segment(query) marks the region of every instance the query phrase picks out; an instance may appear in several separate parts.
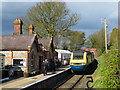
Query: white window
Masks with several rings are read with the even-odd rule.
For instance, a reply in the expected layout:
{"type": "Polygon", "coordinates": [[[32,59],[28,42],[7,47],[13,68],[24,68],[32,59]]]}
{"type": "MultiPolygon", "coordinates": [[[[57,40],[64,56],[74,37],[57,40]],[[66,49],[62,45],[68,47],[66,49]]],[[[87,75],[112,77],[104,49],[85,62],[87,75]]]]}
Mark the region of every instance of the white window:
{"type": "Polygon", "coordinates": [[[4,67],[4,56],[0,56],[0,69],[3,69],[4,67]]]}
{"type": "Polygon", "coordinates": [[[13,66],[20,67],[26,67],[26,59],[13,59],[13,66]]]}
{"type": "Polygon", "coordinates": [[[2,58],[1,66],[3,69],[4,65],[3,60],[2,58]]]}

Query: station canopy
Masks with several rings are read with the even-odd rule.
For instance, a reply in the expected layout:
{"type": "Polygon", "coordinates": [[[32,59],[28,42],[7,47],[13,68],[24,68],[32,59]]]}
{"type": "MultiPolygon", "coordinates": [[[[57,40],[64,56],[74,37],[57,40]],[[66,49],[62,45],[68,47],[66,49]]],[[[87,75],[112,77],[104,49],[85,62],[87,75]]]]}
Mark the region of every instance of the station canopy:
{"type": "Polygon", "coordinates": [[[65,53],[70,54],[73,53],[67,50],[65,50],[55,49],[56,52],[61,53],[65,53]]]}

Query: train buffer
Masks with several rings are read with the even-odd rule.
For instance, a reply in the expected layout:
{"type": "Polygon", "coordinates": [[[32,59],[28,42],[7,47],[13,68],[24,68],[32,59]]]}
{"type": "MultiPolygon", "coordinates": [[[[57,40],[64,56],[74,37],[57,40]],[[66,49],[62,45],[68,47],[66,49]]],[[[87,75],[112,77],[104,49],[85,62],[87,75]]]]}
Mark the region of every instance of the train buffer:
{"type": "Polygon", "coordinates": [[[28,87],[38,82],[40,82],[47,79],[48,78],[50,78],[56,75],[69,69],[71,68],[68,66],[63,66],[65,67],[61,67],[56,69],[56,73],[54,75],[52,72],[48,72],[46,76],[43,76],[43,74],[35,75],[37,76],[27,77],[28,78],[23,77],[16,79],[6,82],[2,83],[1,88],[4,89],[11,88],[12,90],[12,88],[17,90],[18,89],[22,89],[23,87],[23,89],[28,87]]]}

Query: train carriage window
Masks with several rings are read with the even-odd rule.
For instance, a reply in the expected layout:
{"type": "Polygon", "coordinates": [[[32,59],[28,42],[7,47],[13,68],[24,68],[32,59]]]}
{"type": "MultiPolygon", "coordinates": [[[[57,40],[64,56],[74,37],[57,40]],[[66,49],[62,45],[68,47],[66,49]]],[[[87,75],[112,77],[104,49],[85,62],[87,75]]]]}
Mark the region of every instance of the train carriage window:
{"type": "Polygon", "coordinates": [[[87,62],[88,64],[88,55],[86,55],[87,62]]]}
{"type": "Polygon", "coordinates": [[[83,59],[83,55],[73,55],[73,59],[83,59]]]}
{"type": "Polygon", "coordinates": [[[91,53],[91,62],[93,59],[93,55],[91,53]]]}
{"type": "Polygon", "coordinates": [[[91,61],[91,54],[88,54],[88,63],[92,62],[91,61]]]}
{"type": "Polygon", "coordinates": [[[94,59],[94,53],[92,51],[91,56],[91,61],[95,60],[94,59]]]}
{"type": "Polygon", "coordinates": [[[92,54],[92,62],[94,59],[94,54],[92,54]]]}

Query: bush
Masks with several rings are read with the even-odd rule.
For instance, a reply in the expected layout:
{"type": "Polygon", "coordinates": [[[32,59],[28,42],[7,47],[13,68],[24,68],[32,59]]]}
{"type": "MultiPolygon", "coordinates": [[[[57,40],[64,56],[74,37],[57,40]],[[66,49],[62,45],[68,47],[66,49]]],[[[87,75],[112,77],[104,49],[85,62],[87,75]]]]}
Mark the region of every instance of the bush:
{"type": "Polygon", "coordinates": [[[119,64],[118,50],[111,50],[106,54],[104,54],[104,57],[106,61],[105,62],[105,63],[102,74],[103,74],[104,79],[103,82],[106,88],[120,88],[120,71],[118,63],[119,64]]]}

